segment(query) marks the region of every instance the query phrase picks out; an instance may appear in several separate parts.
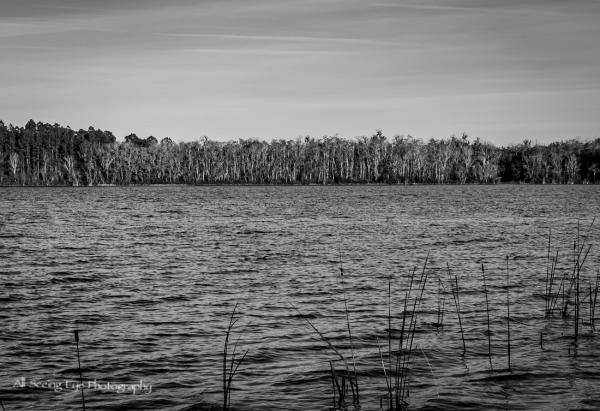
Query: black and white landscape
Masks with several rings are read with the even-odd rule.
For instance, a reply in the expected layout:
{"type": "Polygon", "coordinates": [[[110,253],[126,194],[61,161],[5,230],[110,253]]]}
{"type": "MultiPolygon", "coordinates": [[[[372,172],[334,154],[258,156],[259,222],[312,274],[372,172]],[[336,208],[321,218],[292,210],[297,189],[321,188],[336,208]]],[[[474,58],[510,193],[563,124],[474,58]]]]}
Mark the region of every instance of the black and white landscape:
{"type": "Polygon", "coordinates": [[[196,0],[24,1],[0,0],[0,410],[213,410],[596,409],[600,403],[598,361],[600,354],[596,312],[600,282],[600,34],[598,1],[359,0],[196,0]]]}

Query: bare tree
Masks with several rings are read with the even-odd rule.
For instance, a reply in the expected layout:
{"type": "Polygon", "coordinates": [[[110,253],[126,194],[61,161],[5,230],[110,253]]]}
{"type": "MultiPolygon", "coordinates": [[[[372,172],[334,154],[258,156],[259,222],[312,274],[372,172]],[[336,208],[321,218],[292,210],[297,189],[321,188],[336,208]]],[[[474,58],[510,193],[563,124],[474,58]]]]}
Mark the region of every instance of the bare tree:
{"type": "Polygon", "coordinates": [[[12,151],[9,157],[9,162],[10,168],[14,178],[15,182],[17,182],[18,178],[17,176],[17,172],[20,161],[19,155],[12,151]]]}

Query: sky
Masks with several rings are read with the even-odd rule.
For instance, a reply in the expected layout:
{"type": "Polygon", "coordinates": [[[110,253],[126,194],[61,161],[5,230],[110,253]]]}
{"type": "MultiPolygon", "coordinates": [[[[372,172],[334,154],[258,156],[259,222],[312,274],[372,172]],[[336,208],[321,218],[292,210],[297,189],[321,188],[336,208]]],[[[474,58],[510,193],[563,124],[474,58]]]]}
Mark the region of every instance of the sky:
{"type": "Polygon", "coordinates": [[[572,138],[590,139],[600,137],[600,0],[211,0],[0,0],[0,120],[22,126],[30,119],[70,126],[75,129],[91,126],[112,131],[120,139],[133,132],[140,136],[170,137],[177,141],[191,141],[205,136],[217,140],[236,140],[240,138],[289,139],[309,135],[316,137],[337,135],[347,138],[372,134],[379,128],[388,136],[408,135],[425,140],[465,133],[502,146],[528,139],[541,143],[572,138]]]}

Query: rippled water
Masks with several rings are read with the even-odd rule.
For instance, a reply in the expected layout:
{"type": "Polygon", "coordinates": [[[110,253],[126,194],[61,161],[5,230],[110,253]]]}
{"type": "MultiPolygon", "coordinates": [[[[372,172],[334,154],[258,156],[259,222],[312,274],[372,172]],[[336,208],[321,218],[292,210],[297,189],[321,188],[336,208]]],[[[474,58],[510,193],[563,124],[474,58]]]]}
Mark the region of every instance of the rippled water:
{"type": "MultiPolygon", "coordinates": [[[[155,187],[55,188],[0,188],[0,397],[6,410],[81,409],[80,392],[14,386],[17,379],[48,381],[79,380],[73,330],[79,328],[83,382],[92,381],[131,384],[141,381],[152,386],[151,392],[123,393],[90,389],[85,391],[87,409],[219,409],[221,402],[222,349],[229,315],[236,301],[242,316],[234,330],[240,349],[249,353],[233,383],[233,409],[330,409],[332,402],[329,362],[336,356],[289,304],[293,303],[348,357],[349,351],[339,267],[341,253],[349,313],[356,348],[362,409],[377,409],[387,389],[379,358],[377,337],[387,346],[388,276],[392,277],[392,327],[398,329],[409,272],[427,261],[428,280],[415,337],[409,403],[413,409],[550,409],[598,407],[600,338],[584,323],[576,350],[572,343],[573,319],[543,318],[548,232],[552,228],[552,250],[559,250],[559,273],[570,272],[573,242],[579,221],[582,235],[600,210],[600,186],[477,186],[209,187],[163,186],[155,187]],[[436,329],[438,277],[449,291],[448,267],[459,279],[461,308],[467,348],[464,358],[456,314],[447,293],[443,329],[436,329]],[[489,364],[480,265],[485,264],[489,285],[492,322],[493,373],[489,364]],[[506,255],[510,273],[512,374],[506,371],[506,255]]],[[[588,242],[593,245],[582,274],[584,290],[599,267],[600,223],[590,229],[588,242]]],[[[583,322],[588,321],[587,302],[582,307],[583,322]]]]}

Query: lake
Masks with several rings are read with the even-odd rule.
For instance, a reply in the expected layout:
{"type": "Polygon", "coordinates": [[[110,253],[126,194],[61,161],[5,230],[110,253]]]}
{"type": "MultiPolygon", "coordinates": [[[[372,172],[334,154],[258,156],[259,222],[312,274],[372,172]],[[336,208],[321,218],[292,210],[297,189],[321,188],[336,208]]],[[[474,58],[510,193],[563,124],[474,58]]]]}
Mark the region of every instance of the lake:
{"type": "MultiPolygon", "coordinates": [[[[427,278],[412,287],[425,286],[421,304],[417,307],[407,397],[411,409],[542,409],[595,408],[600,404],[599,337],[591,328],[589,296],[600,267],[600,221],[590,225],[600,213],[600,186],[168,186],[61,188],[0,188],[0,398],[6,410],[82,409],[74,330],[78,328],[81,369],[87,410],[167,410],[220,409],[222,402],[223,345],[232,308],[238,303],[239,319],[232,331],[232,345],[239,337],[237,358],[248,352],[232,382],[231,402],[233,409],[327,410],[334,404],[329,362],[338,356],[310,326],[306,318],[351,362],[347,320],[351,327],[362,410],[379,410],[388,389],[380,360],[389,365],[388,324],[391,318],[393,347],[397,348],[409,278],[415,267],[418,278],[425,264],[427,278]],[[592,246],[580,271],[581,295],[579,337],[574,345],[574,305],[567,306],[568,317],[545,315],[548,255],[557,256],[554,292],[560,288],[561,279],[573,272],[573,245],[578,229],[581,248],[592,246]],[[492,358],[490,362],[481,264],[486,268],[492,358]],[[458,315],[452,298],[453,281],[458,281],[461,321],[467,350],[464,355],[458,315]],[[507,368],[508,334],[507,293],[510,300],[511,372],[507,368]],[[443,311],[443,327],[439,326],[439,311],[443,311]]],[[[557,295],[556,306],[562,306],[562,297],[557,295]]]]}

